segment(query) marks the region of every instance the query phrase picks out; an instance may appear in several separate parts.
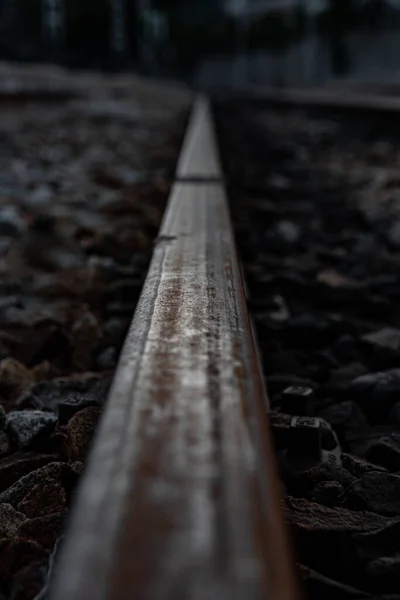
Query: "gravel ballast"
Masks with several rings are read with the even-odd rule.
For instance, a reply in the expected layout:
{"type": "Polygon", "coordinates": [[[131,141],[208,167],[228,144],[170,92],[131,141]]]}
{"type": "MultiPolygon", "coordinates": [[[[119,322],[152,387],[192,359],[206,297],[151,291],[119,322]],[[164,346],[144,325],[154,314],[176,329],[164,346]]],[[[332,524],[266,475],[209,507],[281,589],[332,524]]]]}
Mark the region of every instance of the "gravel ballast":
{"type": "Polygon", "coordinates": [[[399,120],[397,115],[293,108],[281,109],[266,105],[226,101],[215,108],[238,243],[248,287],[250,308],[255,322],[271,406],[271,424],[285,490],[283,509],[292,535],[305,597],[311,600],[360,598],[400,598],[399,560],[400,494],[400,226],[399,120]]]}
{"type": "Polygon", "coordinates": [[[130,76],[105,76],[93,73],[70,73],[54,67],[18,67],[2,64],[0,70],[0,498],[0,598],[6,600],[45,600],[49,568],[53,564],[74,495],[114,372],[118,357],[142,287],[174,173],[191,99],[187,91],[170,89],[130,76]]]}

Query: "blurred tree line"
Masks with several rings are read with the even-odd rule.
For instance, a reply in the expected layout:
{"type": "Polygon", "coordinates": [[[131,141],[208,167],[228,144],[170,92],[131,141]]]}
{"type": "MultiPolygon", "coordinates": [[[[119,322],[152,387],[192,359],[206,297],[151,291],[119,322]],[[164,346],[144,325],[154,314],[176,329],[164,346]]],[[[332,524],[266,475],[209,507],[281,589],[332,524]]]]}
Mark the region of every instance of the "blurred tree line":
{"type": "Polygon", "coordinates": [[[127,42],[120,52],[119,61],[123,58],[135,57],[137,53],[136,45],[138,22],[138,10],[135,1],[105,0],[0,0],[0,57],[28,60],[55,60],[74,66],[106,66],[111,63],[115,49],[113,26],[114,17],[113,4],[123,5],[122,17],[123,39],[127,42]],[[59,23],[52,22],[57,11],[59,23]]]}
{"type": "MultiPolygon", "coordinates": [[[[72,66],[142,65],[149,70],[156,65],[185,75],[191,72],[199,60],[207,53],[232,53],[238,48],[242,27],[238,21],[224,13],[221,0],[106,0],[0,0],[0,57],[28,60],[56,60],[72,66]],[[54,21],[57,10],[59,22],[54,21]]],[[[333,47],[340,63],[340,40],[346,32],[362,27],[377,27],[385,23],[398,24],[398,13],[392,13],[386,0],[329,0],[326,10],[315,19],[315,31],[333,47]]],[[[299,0],[298,6],[289,12],[271,12],[247,22],[246,50],[265,49],[280,52],[307,33],[309,21],[305,11],[306,0],[299,0]]]]}

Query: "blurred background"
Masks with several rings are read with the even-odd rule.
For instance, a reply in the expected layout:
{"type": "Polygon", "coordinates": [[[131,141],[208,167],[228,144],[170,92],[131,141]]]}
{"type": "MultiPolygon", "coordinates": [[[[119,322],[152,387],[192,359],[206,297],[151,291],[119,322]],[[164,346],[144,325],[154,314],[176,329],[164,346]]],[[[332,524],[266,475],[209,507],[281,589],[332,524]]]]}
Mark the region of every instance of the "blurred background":
{"type": "Polygon", "coordinates": [[[395,82],[400,75],[400,0],[0,0],[0,60],[49,62],[76,68],[98,68],[108,70],[133,70],[163,78],[181,79],[197,88],[207,89],[256,85],[274,85],[321,86],[348,79],[395,82]]]}

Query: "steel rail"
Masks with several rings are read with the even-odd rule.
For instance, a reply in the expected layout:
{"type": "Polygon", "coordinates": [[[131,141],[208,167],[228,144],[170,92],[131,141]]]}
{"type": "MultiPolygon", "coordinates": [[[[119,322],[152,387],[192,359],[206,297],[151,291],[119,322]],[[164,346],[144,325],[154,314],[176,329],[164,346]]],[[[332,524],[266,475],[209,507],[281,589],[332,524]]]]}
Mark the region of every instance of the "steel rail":
{"type": "Polygon", "coordinates": [[[210,177],[211,181],[177,181],[173,187],[149,271],[123,350],[114,381],[79,490],[52,591],[51,600],[215,600],[296,600],[297,594],[279,502],[279,489],[270,442],[265,391],[251,331],[223,184],[213,180],[221,174],[211,119],[206,101],[200,99],[193,111],[177,172],[177,178],[210,177]]]}

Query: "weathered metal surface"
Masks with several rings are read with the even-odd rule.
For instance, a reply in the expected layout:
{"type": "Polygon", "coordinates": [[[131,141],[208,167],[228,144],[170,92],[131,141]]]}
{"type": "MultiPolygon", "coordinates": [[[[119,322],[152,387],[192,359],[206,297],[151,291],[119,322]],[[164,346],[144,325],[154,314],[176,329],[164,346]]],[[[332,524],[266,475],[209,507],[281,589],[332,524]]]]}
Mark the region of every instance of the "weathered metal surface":
{"type": "Polygon", "coordinates": [[[295,600],[296,596],[288,551],[278,504],[279,492],[269,439],[265,393],[252,338],[223,186],[217,183],[175,183],[147,278],[121,357],[120,364],[83,479],[52,595],[53,600],[160,600],[176,598],[183,600],[295,600]]]}
{"type": "Polygon", "coordinates": [[[209,112],[207,100],[201,96],[196,102],[191,120],[190,120],[187,133],[179,159],[177,169],[177,179],[221,179],[221,168],[215,138],[215,134],[213,122],[209,117],[209,112]]]}

